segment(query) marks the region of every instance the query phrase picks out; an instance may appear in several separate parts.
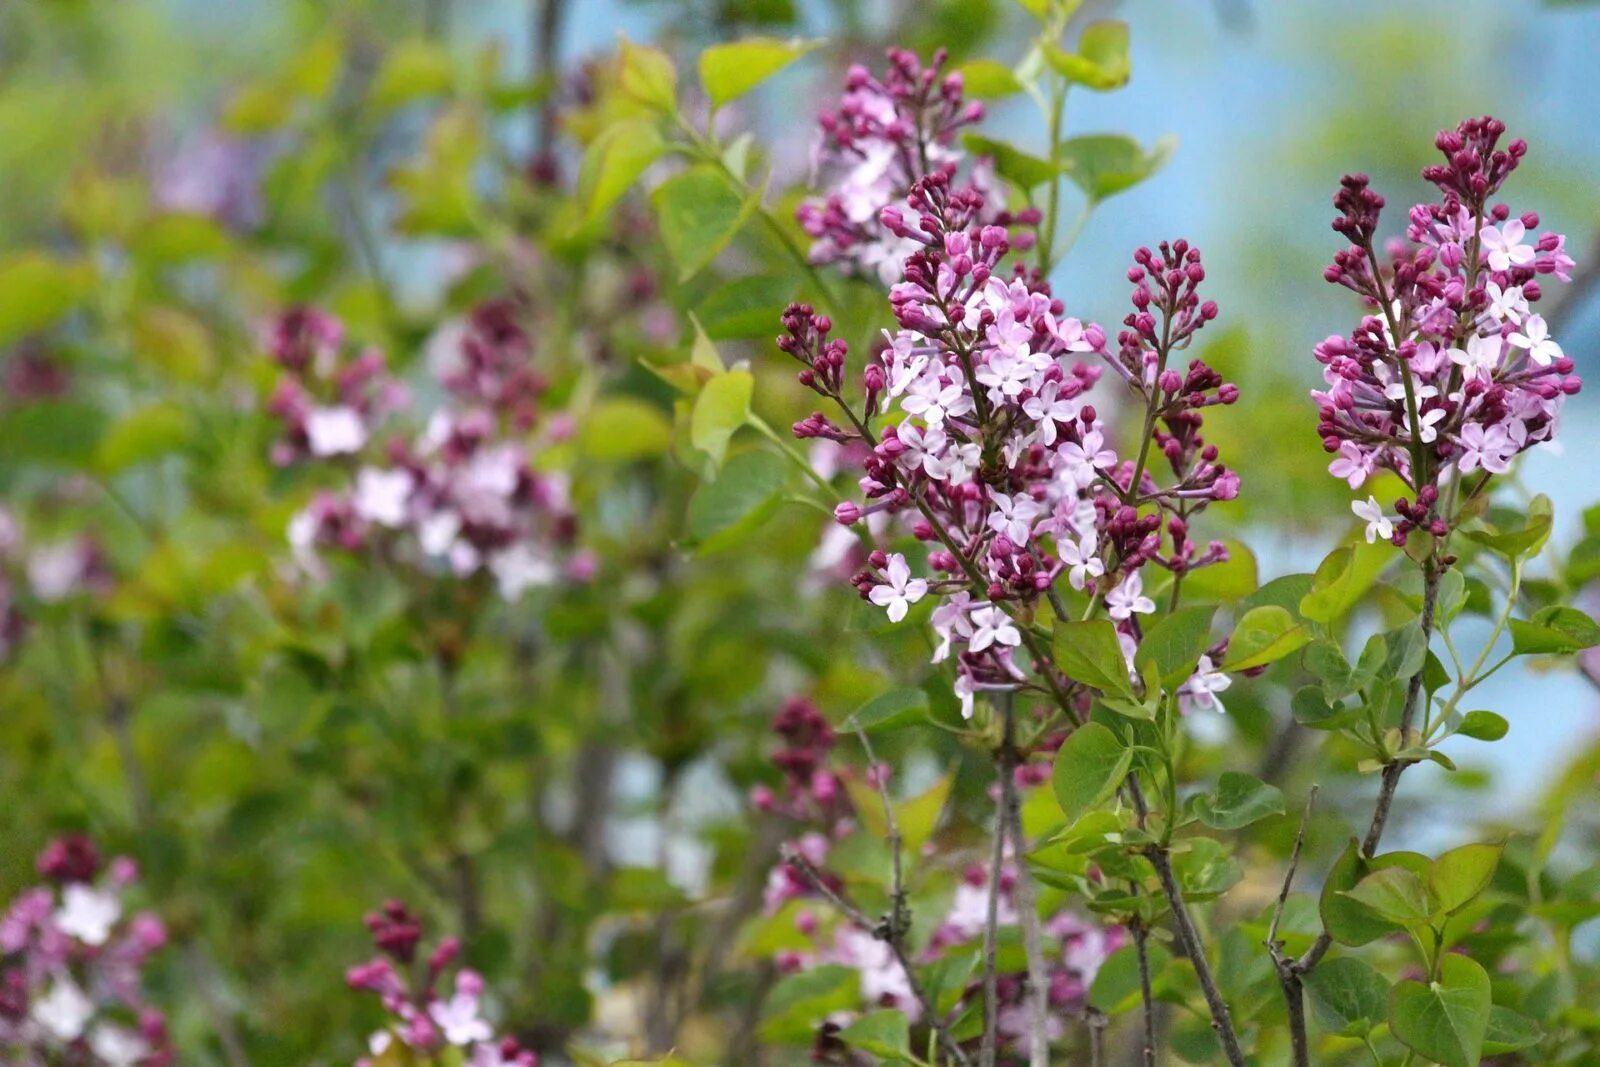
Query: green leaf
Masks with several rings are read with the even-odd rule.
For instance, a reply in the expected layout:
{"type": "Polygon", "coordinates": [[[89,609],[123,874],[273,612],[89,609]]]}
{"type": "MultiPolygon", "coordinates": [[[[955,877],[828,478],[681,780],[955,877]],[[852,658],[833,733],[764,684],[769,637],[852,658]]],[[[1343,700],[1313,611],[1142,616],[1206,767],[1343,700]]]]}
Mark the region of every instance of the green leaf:
{"type": "Polygon", "coordinates": [[[1073,731],[1058,751],[1054,764],[1052,782],[1057,798],[1069,820],[1075,820],[1111,796],[1127,775],[1132,761],[1132,752],[1107,726],[1089,721],[1073,731]]]}
{"type": "Polygon", "coordinates": [[[1047,160],[1035,157],[1007,143],[975,134],[968,134],[963,139],[964,145],[975,155],[992,159],[997,173],[1025,192],[1056,178],[1060,172],[1058,167],[1047,160]]]}
{"type": "Polygon", "coordinates": [[[1160,674],[1162,685],[1167,688],[1173,688],[1183,683],[1194,671],[1198,661],[1209,645],[1211,625],[1215,609],[1209,606],[1194,606],[1181,609],[1162,618],[1146,632],[1135,656],[1135,664],[1142,669],[1146,663],[1153,663],[1160,674]]]}
{"type": "Polygon", "coordinates": [[[1600,626],[1585,613],[1577,609],[1560,605],[1552,605],[1537,611],[1531,620],[1509,619],[1509,626],[1513,640],[1513,651],[1518,654],[1559,654],[1576,652],[1600,644],[1600,626]]]}
{"type": "Polygon", "coordinates": [[[714,376],[707,382],[696,399],[691,418],[690,439],[693,446],[710,456],[714,469],[720,467],[725,458],[728,445],[734,433],[749,421],[754,380],[749,371],[726,371],[714,376]]]}
{"type": "Polygon", "coordinates": [[[923,846],[933,834],[948,803],[954,780],[952,775],[947,774],[942,776],[920,794],[895,806],[896,821],[901,833],[904,847],[908,855],[914,857],[920,854],[923,846]]]}
{"type": "Polygon", "coordinates": [[[1344,895],[1368,908],[1382,918],[1409,928],[1426,926],[1437,906],[1427,885],[1412,871],[1398,866],[1375,871],[1364,878],[1344,895]]]}
{"type": "Polygon", "coordinates": [[[1492,742],[1503,738],[1509,730],[1509,724],[1505,718],[1491,711],[1483,710],[1475,710],[1466,714],[1455,732],[1460,735],[1479,740],[1492,742]]]}
{"type": "Polygon", "coordinates": [[[1114,89],[1126,85],[1131,75],[1131,63],[1129,55],[1129,30],[1127,24],[1119,21],[1103,20],[1090,23],[1083,29],[1075,55],[1047,42],[1043,47],[1045,57],[1050,66],[1070,82],[1098,91],[1114,89]]]}
{"type": "Polygon", "coordinates": [[[846,1043],[871,1055],[902,1061],[909,1055],[909,1022],[904,1012],[893,1010],[881,1010],[865,1014],[841,1030],[837,1036],[846,1043]]]}
{"type": "Polygon", "coordinates": [[[1134,138],[1118,134],[1096,134],[1070,138],[1059,146],[1056,159],[1064,174],[1076,184],[1092,202],[1098,202],[1143,182],[1163,167],[1176,147],[1176,139],[1169,137],[1160,138],[1148,152],[1134,138]]]}
{"type": "Polygon", "coordinates": [[[1501,1005],[1493,1005],[1490,1011],[1487,1029],[1484,1038],[1482,1051],[1485,1056],[1496,1056],[1530,1047],[1542,1040],[1543,1034],[1537,1023],[1512,1009],[1501,1005]]]}
{"type": "Polygon", "coordinates": [[[587,146],[580,169],[578,186],[585,219],[592,222],[624,196],[643,174],[664,152],[664,144],[655,122],[644,119],[632,119],[609,126],[587,146]]]}
{"type": "Polygon", "coordinates": [[[1135,695],[1128,676],[1128,667],[1114,625],[1105,619],[1086,621],[1056,621],[1053,633],[1052,650],[1055,663],[1067,676],[1109,695],[1132,699],[1135,695]]]}
{"type": "Polygon", "coordinates": [[[809,1041],[815,1026],[837,1011],[855,1009],[859,1003],[859,972],[854,968],[837,964],[823,964],[786,977],[775,985],[763,1004],[762,1037],[770,1041],[809,1041]]]}
{"type": "Polygon", "coordinates": [[[1340,729],[1357,720],[1362,712],[1360,707],[1346,707],[1339,703],[1330,702],[1320,687],[1306,686],[1296,691],[1291,702],[1291,711],[1296,721],[1309,728],[1323,730],[1333,730],[1340,729]]]}
{"type": "Polygon", "coordinates": [[[1363,1037],[1387,1018],[1386,1008],[1389,984],[1371,965],[1353,957],[1340,957],[1324,961],[1304,978],[1313,1009],[1322,1025],[1329,1030],[1350,1036],[1363,1037]]]}
{"type": "Polygon", "coordinates": [[[369,91],[369,104],[382,113],[423,98],[445,94],[452,88],[453,68],[449,53],[430,40],[412,39],[398,42],[385,57],[369,91]]]}
{"type": "Polygon", "coordinates": [[[1324,884],[1319,901],[1319,913],[1326,929],[1341,944],[1358,947],[1400,929],[1398,925],[1378,917],[1368,908],[1345,895],[1373,868],[1361,854],[1357,840],[1352,837],[1331,869],[1324,884]]]}
{"type": "Polygon", "coordinates": [[[636,101],[659,111],[670,114],[676,110],[676,71],[672,61],[664,51],[655,47],[636,45],[624,38],[619,43],[618,85],[623,93],[636,101]]]}
{"type": "Polygon", "coordinates": [[[1303,618],[1329,625],[1340,618],[1362,598],[1395,555],[1385,542],[1373,545],[1348,546],[1337,549],[1324,559],[1313,578],[1312,587],[1299,603],[1299,613],[1303,618]]]}
{"type": "Polygon", "coordinates": [[[102,474],[112,475],[181,450],[188,444],[193,430],[193,421],[189,409],[173,401],[161,401],[136,410],[117,422],[99,442],[96,455],[96,465],[102,474]]]}
{"type": "Polygon", "coordinates": [[[1242,869],[1222,843],[1209,837],[1194,837],[1187,842],[1187,850],[1174,853],[1174,870],[1187,898],[1193,902],[1218,898],[1242,878],[1242,869]]]}
{"type": "Polygon", "coordinates": [[[996,60],[985,58],[975,58],[957,65],[952,72],[962,77],[965,96],[981,100],[1004,98],[1022,92],[1024,88],[1011,69],[996,60]]]}
{"type": "Polygon", "coordinates": [[[1491,882],[1503,850],[1503,844],[1487,844],[1475,843],[1458,847],[1439,856],[1433,863],[1428,876],[1428,885],[1436,902],[1436,914],[1448,917],[1459,912],[1474,900],[1491,882]]]}
{"type": "MultiPolygon", "coordinates": [[[[1142,1005],[1141,979],[1136,946],[1127,943],[1110,955],[1100,967],[1089,991],[1089,1004],[1110,1015],[1118,1015],[1134,1010],[1142,1005]]],[[[1160,979],[1171,961],[1171,954],[1159,944],[1151,942],[1147,946],[1148,969],[1153,987],[1160,979]]]]}
{"type": "Polygon", "coordinates": [[[1512,560],[1530,557],[1538,553],[1550,536],[1553,520],[1553,506],[1548,496],[1539,493],[1529,504],[1526,512],[1527,522],[1521,529],[1503,532],[1486,522],[1464,531],[1467,537],[1512,560]]]}
{"type": "Polygon", "coordinates": [[[922,689],[906,687],[891,690],[869,700],[848,717],[844,729],[851,730],[858,727],[868,732],[887,730],[925,719],[929,708],[928,694],[922,689]]]}
{"type": "Polygon", "coordinates": [[[761,193],[757,190],[742,198],[725,177],[708,165],[701,165],[674,176],[655,189],[651,198],[659,219],[662,239],[671,258],[679,269],[679,281],[686,281],[714,260],[759,206],[761,193]]]}
{"type": "Polygon", "coordinates": [[[1230,639],[1223,665],[1224,670],[1237,671],[1270,664],[1299,649],[1310,640],[1310,633],[1285,609],[1274,604],[1249,609],[1238,622],[1230,639]]]}
{"type": "Polygon", "coordinates": [[[86,263],[71,262],[31,251],[0,258],[0,347],[26,335],[49,327],[88,298],[95,284],[95,271],[86,263]]]}
{"type": "Polygon", "coordinates": [[[784,41],[770,38],[753,37],[730,43],[709,46],[700,54],[699,67],[701,81],[714,110],[742,96],[779,71],[816,48],[821,42],[798,40],[784,41]]]}
{"type": "Polygon", "coordinates": [[[583,416],[578,435],[579,448],[587,458],[601,462],[629,462],[665,454],[671,446],[672,426],[665,413],[654,405],[635,397],[616,396],[602,399],[583,416]]]}
{"type": "Polygon", "coordinates": [[[1213,599],[1224,602],[1235,602],[1258,590],[1258,565],[1254,554],[1244,543],[1229,540],[1225,542],[1228,553],[1228,560],[1195,569],[1186,577],[1183,589],[1186,598],[1191,597],[1213,599]]]}
{"type": "Polygon", "coordinates": [[[781,276],[750,275],[739,278],[713,291],[697,302],[697,314],[707,337],[713,340],[762,338],[770,340],[774,324],[795,294],[797,286],[793,279],[781,276]]]}
{"type": "Polygon", "coordinates": [[[734,543],[758,527],[777,510],[786,484],[787,467],[780,457],[764,450],[752,450],[731,456],[714,482],[701,485],[690,500],[687,518],[688,534],[702,552],[714,551],[734,543]]]}
{"type": "Polygon", "coordinates": [[[1491,1012],[1491,985],[1489,976],[1479,964],[1467,957],[1452,953],[1444,955],[1438,982],[1402,981],[1390,991],[1388,1015],[1392,1034],[1411,1050],[1446,1067],[1475,1067],[1479,1062],[1491,1012]]]}
{"type": "Polygon", "coordinates": [[[1216,788],[1209,793],[1195,796],[1189,802],[1191,811],[1209,828],[1225,830],[1237,829],[1272,815],[1281,815],[1284,811],[1283,797],[1280,790],[1244,773],[1228,771],[1221,774],[1216,788]]]}

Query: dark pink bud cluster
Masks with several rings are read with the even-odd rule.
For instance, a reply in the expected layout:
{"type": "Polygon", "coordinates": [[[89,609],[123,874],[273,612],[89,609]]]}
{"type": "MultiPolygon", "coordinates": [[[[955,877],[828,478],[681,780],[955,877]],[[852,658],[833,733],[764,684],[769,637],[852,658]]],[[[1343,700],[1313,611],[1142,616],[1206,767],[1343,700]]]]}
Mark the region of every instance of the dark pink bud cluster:
{"type": "Polygon", "coordinates": [[[546,380],[534,369],[532,341],[523,322],[527,311],[515,299],[510,297],[486,301],[476,307],[451,338],[457,340],[454,353],[447,342],[437,371],[441,384],[465,406],[492,411],[510,431],[527,432],[537,422],[538,402],[548,387],[546,380]]]}
{"type": "Polygon", "coordinates": [[[367,1040],[373,1059],[360,1059],[356,1067],[370,1067],[397,1046],[428,1059],[451,1049],[460,1061],[475,1067],[537,1067],[539,1057],[510,1037],[498,1037],[481,1014],[484,979],[468,968],[457,969],[452,984],[445,981],[463,953],[459,940],[445,937],[431,950],[421,968],[413,967],[424,934],[421,920],[399,901],[391,901],[365,919],[381,955],[346,970],[347,985],[354,989],[378,995],[389,1017],[384,1026],[367,1040]]]}
{"type": "Polygon", "coordinates": [[[267,412],[282,422],[284,430],[272,450],[273,462],[284,465],[311,458],[322,459],[359,453],[366,445],[380,420],[407,405],[409,392],[388,373],[382,352],[369,348],[350,355],[344,351],[345,330],[338,320],[315,308],[298,307],[281,314],[269,327],[266,348],[285,373],[267,404],[267,412]]]}

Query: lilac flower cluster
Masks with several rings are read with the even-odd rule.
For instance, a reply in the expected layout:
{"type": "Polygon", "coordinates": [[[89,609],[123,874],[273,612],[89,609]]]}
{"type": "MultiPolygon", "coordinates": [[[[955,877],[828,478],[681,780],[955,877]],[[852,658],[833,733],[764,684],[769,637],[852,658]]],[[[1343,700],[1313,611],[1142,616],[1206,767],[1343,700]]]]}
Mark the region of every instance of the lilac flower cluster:
{"type": "Polygon", "coordinates": [[[42,1067],[46,1064],[90,1064],[108,1067],[166,1067],[174,1061],[164,1016],[144,999],[142,971],[148,958],[167,943],[163,923],[150,913],[128,913],[123,893],[139,879],[134,861],[121,856],[104,865],[92,841],[72,834],[54,841],[39,857],[37,867],[46,884],[22,892],[0,919],[0,1054],[17,1067],[42,1067]]]}
{"type": "MultiPolygon", "coordinates": [[[[809,871],[784,861],[770,872],[763,903],[769,916],[795,900],[818,898],[814,877],[838,895],[845,892],[844,880],[826,867],[833,843],[854,831],[857,825],[838,771],[828,767],[835,735],[810,701],[796,699],[784,704],[773,725],[784,741],[771,758],[786,780],[783,796],[764,786],[752,792],[757,808],[786,816],[807,829],[788,847],[809,865],[809,871]]],[[[813,911],[804,908],[795,914],[796,929],[813,943],[809,949],[784,951],[778,958],[779,969],[792,973],[823,964],[845,965],[859,972],[863,1008],[893,1008],[917,1021],[923,1010],[893,949],[875,933],[846,922],[826,926],[813,911]]],[[[1103,961],[1127,939],[1121,927],[1105,927],[1064,909],[1042,924],[1047,943],[1052,1040],[1065,1035],[1064,1017],[1082,1009],[1088,988],[1103,961]]],[[[931,964],[951,952],[974,952],[983,939],[991,890],[988,870],[980,864],[966,868],[946,910],[918,959],[931,964]]],[[[1029,1034],[1025,971],[999,975],[998,989],[1002,1005],[998,1018],[1001,1063],[1026,1062],[1029,1034]]],[[[855,1014],[844,1011],[824,1024],[815,1041],[816,1063],[852,1063],[837,1033],[855,1014]]],[[[1015,894],[1018,871],[1010,862],[1002,869],[996,904],[999,926],[1016,926],[1020,922],[1015,894]]],[[[1031,764],[1018,769],[1018,780],[1026,789],[1047,779],[1030,771],[1049,764],[1031,764]]],[[[982,981],[974,981],[965,996],[982,998],[982,981]]],[[[888,766],[871,768],[868,775],[886,775],[888,766]]]]}
{"type": "Polygon", "coordinates": [[[1328,452],[1336,455],[1328,470],[1357,490],[1380,469],[1395,472],[1416,496],[1397,500],[1393,519],[1372,496],[1352,508],[1367,524],[1367,541],[1383,537],[1401,545],[1415,528],[1442,536],[1449,521],[1439,510],[1439,487],[1448,474],[1503,474],[1520,452],[1553,438],[1562,401],[1580,390],[1581,382],[1536,306],[1543,294],[1542,275],[1568,281],[1573,264],[1561,234],[1538,230],[1539,218],[1532,211],[1514,216],[1509,205],[1492,201],[1527,152],[1522,139],[1500,146],[1504,124],[1486,116],[1439,133],[1435,143],[1446,160],[1422,171],[1441,197],[1410,209],[1405,241],[1391,241],[1380,258],[1375,242],[1384,202],[1363,174],[1347,175],[1333,201],[1339,213],[1332,226],[1351,243],[1324,272],[1327,279],[1360,295],[1371,311],[1349,336],[1331,336],[1315,348],[1328,388],[1312,393],[1320,411],[1319,433],[1328,452]]]}
{"type": "Polygon", "coordinates": [[[318,548],[378,552],[406,564],[444,570],[460,579],[487,573],[507,600],[565,577],[581,580],[593,572],[592,557],[572,550],[577,528],[563,475],[535,470],[524,438],[537,424],[544,383],[531,367],[532,346],[512,304],[498,300],[481,306],[466,321],[446,329],[434,370],[448,397],[414,438],[397,434],[378,445],[374,440],[380,420],[408,404],[408,391],[388,375],[382,355],[371,350],[342,361],[343,330],[334,318],[310,309],[290,311],[277,322],[269,345],[286,374],[269,408],[286,426],[273,455],[281,462],[346,456],[348,484],[340,490],[319,492],[290,523],[289,539],[304,570],[322,574],[318,548]]]}
{"type": "MultiPolygon", "coordinates": [[[[956,691],[968,716],[978,691],[1016,688],[1025,678],[1012,656],[1024,639],[1015,612],[1047,596],[1059,611],[1058,581],[1092,598],[1118,624],[1131,658],[1139,633],[1137,617],[1156,610],[1144,587],[1143,567],[1152,563],[1181,579],[1187,572],[1227,559],[1220,542],[1199,547],[1189,538],[1189,522],[1211,502],[1235,498],[1240,483],[1200,434],[1205,408],[1236,401],[1238,390],[1198,358],[1181,370],[1172,359],[1218,311],[1196,292],[1205,275],[1198,250],[1181,241],[1135,253],[1132,305],[1113,352],[1102,328],[1067,315],[1042,279],[1018,266],[1007,279],[1000,266],[1012,246],[1005,228],[983,222],[983,195],[938,172],[919,181],[907,199],[914,218],[893,207],[882,212],[883,224],[914,247],[888,297],[900,328],[861,373],[865,401],[859,415],[844,394],[847,345],[827,337],[833,323],[804,304],[789,307],[778,346],[805,365],[800,382],[839,405],[850,425],[840,427],[819,411],[794,425],[796,436],[870,445],[859,484],[864,500],[840,504],[835,517],[846,526],[878,513],[911,516],[910,533],[930,545],[930,577],[915,576],[903,555],[875,551],[853,581],[861,594],[897,621],[929,594],[942,600],[931,619],[938,641],[933,661],[956,660],[956,691]],[[1086,396],[1102,373],[1085,355],[1110,367],[1142,404],[1146,417],[1137,458],[1124,460],[1108,445],[1106,428],[1086,396]],[[877,433],[872,424],[884,412],[899,420],[877,433]],[[1171,479],[1157,478],[1156,460],[1170,468],[1171,479]]],[[[1226,686],[1207,661],[1190,690],[1208,695],[1226,686]]]]}
{"type": "MultiPolygon", "coordinates": [[[[902,262],[916,247],[882,220],[883,209],[902,204],[917,181],[936,172],[951,181],[965,155],[954,143],[958,131],[983,120],[983,104],[965,101],[962,75],[940,73],[948,56],[941,49],[926,68],[911,51],[890,49],[887,71],[881,81],[863,66],[853,66],[847,75],[846,90],[837,110],[823,112],[813,166],[828,190],[826,197],[804,201],[797,209],[797,219],[813,240],[810,259],[817,264],[839,264],[847,271],[891,283],[898,279],[902,262]]],[[[987,203],[1001,205],[1000,188],[989,165],[982,161],[971,170],[968,187],[984,195],[987,203]]],[[[1035,225],[1040,215],[1031,209],[1014,215],[1000,210],[986,220],[999,225],[1035,225]]]]}
{"type": "Polygon", "coordinates": [[[10,511],[0,505],[0,662],[7,660],[27,630],[28,611],[25,602],[31,600],[33,606],[62,602],[77,596],[98,596],[109,592],[113,576],[99,541],[88,533],[29,548],[24,537],[21,525],[10,511]]]}
{"type": "MultiPolygon", "coordinates": [[[[400,903],[392,901],[365,920],[381,955],[347,970],[347,983],[354,989],[378,994],[389,1019],[368,1041],[371,1057],[380,1058],[397,1046],[426,1057],[454,1049],[463,1067],[538,1067],[538,1055],[522,1048],[513,1037],[498,1037],[481,1015],[483,979],[467,967],[456,969],[448,996],[440,989],[460,956],[461,946],[455,938],[445,938],[421,961],[418,952],[423,934],[422,921],[400,903]]],[[[374,1059],[358,1059],[356,1067],[371,1067],[374,1059]]]]}

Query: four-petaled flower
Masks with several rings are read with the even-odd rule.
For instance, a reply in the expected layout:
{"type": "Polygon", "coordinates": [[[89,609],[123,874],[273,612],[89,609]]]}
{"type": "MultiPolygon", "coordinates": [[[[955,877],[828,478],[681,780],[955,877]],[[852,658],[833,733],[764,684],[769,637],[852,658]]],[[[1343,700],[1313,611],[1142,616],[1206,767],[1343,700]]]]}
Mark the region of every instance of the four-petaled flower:
{"type": "Polygon", "coordinates": [[[1069,569],[1068,582],[1074,589],[1083,590],[1089,577],[1101,577],[1104,573],[1104,564],[1097,554],[1097,534],[1091,529],[1079,542],[1061,538],[1058,542],[1058,553],[1069,569]]]}
{"type": "Polygon", "coordinates": [[[923,579],[911,579],[908,565],[903,555],[897,553],[888,557],[887,565],[884,572],[886,581],[873,587],[869,593],[869,599],[875,605],[886,608],[889,619],[893,622],[900,622],[906,615],[910,605],[922,599],[928,591],[928,582],[923,579]]]}
{"type": "Polygon", "coordinates": [[[974,609],[971,614],[973,633],[969,643],[970,652],[981,652],[994,644],[1012,647],[1020,645],[1021,635],[1009,616],[999,606],[988,605],[974,609]]]}
{"type": "Polygon", "coordinates": [[[1106,601],[1109,617],[1119,621],[1129,619],[1132,615],[1153,613],[1157,607],[1152,599],[1143,595],[1142,584],[1142,577],[1138,571],[1131,573],[1116,587],[1107,594],[1106,601]]]}
{"type": "Polygon", "coordinates": [[[1386,541],[1393,537],[1393,522],[1384,512],[1374,496],[1369,495],[1366,501],[1353,501],[1350,508],[1356,516],[1366,522],[1365,536],[1368,544],[1374,543],[1380,537],[1386,541]]]}
{"type": "Polygon", "coordinates": [[[1527,233],[1524,224],[1518,219],[1512,218],[1497,226],[1483,226],[1480,235],[1481,246],[1488,252],[1487,258],[1490,269],[1496,271],[1508,271],[1514,266],[1527,266],[1533,263],[1536,253],[1534,247],[1522,242],[1527,233]]]}
{"type": "Polygon", "coordinates": [[[1555,360],[1563,357],[1564,353],[1560,345],[1550,337],[1547,323],[1543,316],[1536,314],[1528,315],[1520,331],[1510,334],[1509,341],[1514,347],[1527,349],[1529,358],[1541,366],[1548,366],[1555,360]]]}

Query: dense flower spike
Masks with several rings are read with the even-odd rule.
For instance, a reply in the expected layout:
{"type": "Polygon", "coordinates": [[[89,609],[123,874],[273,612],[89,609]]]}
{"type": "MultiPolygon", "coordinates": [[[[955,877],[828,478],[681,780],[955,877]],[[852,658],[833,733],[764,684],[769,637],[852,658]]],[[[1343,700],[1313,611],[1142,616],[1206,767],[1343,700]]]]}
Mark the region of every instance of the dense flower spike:
{"type": "MultiPolygon", "coordinates": [[[[813,241],[810,258],[818,264],[839,264],[847,270],[891,283],[899,279],[903,260],[916,249],[916,241],[897,232],[882,218],[885,208],[902,207],[918,180],[938,173],[951,182],[965,154],[954,144],[959,130],[983,120],[983,105],[965,100],[962,75],[941,73],[948,55],[941,49],[926,68],[909,50],[890,49],[886,74],[881,81],[862,66],[851,67],[839,108],[822,113],[814,166],[828,192],[824,198],[801,203],[796,216],[813,241]]],[[[973,167],[967,186],[997,208],[988,220],[999,225],[1036,225],[1039,213],[1030,209],[1015,215],[1002,211],[999,186],[986,162],[973,167]]]]}
{"type": "MultiPolygon", "coordinates": [[[[840,504],[835,517],[846,526],[880,513],[908,516],[914,536],[934,546],[927,559],[934,577],[915,577],[903,555],[875,552],[852,580],[860,593],[898,621],[928,595],[941,600],[930,619],[939,640],[933,659],[957,663],[956,690],[969,717],[978,691],[1016,688],[1026,677],[1012,656],[1023,636],[1006,605],[1057,596],[1057,581],[1104,602],[1132,651],[1138,636],[1137,616],[1156,610],[1139,571],[1150,562],[1180,577],[1227,557],[1220,542],[1199,547],[1189,538],[1189,523],[1210,501],[1235,498],[1239,481],[1200,434],[1205,408],[1236,401],[1238,389],[1197,358],[1181,370],[1171,363],[1218,311],[1196,291],[1205,275],[1198,250],[1182,241],[1137,251],[1130,274],[1133,307],[1113,353],[1102,328],[1066,315],[1043,281],[1018,267],[1008,279],[999,268],[1012,246],[1005,228],[985,223],[982,193],[952,188],[949,174],[937,173],[918,181],[907,199],[915,219],[892,207],[883,212],[885,224],[914,248],[888,298],[900,328],[860,376],[865,401],[858,415],[844,395],[848,346],[829,337],[832,321],[803,304],[788,308],[778,347],[802,363],[801,383],[841,407],[850,426],[838,426],[819,411],[795,426],[796,436],[870,445],[859,485],[864,499],[840,504]],[[1147,414],[1137,459],[1125,460],[1108,446],[1106,428],[1086,396],[1102,373],[1083,359],[1095,356],[1118,373],[1147,414]],[[869,422],[886,411],[900,419],[876,435],[869,422]],[[1160,457],[1171,477],[1160,478],[1151,464],[1160,457]]],[[[1207,707],[1227,679],[1217,675],[1197,684],[1207,707]]]]}
{"type": "Polygon", "coordinates": [[[421,920],[400,903],[393,900],[365,920],[381,955],[349,969],[346,976],[350,988],[378,994],[389,1019],[368,1041],[372,1059],[357,1060],[357,1067],[370,1067],[396,1046],[426,1058],[451,1050],[462,1067],[537,1067],[539,1057],[508,1036],[499,1038],[480,1012],[484,981],[475,971],[458,967],[448,985],[445,980],[458,961],[462,946],[453,938],[442,939],[427,956],[422,968],[415,965],[423,933],[421,920]]]}
{"type": "Polygon", "coordinates": [[[349,552],[374,551],[464,578],[487,573],[507,600],[565,577],[581,580],[593,570],[589,556],[572,550],[576,527],[564,476],[535,470],[522,437],[536,425],[543,382],[531,367],[531,342],[511,301],[492,301],[479,307],[465,322],[446,329],[434,349],[436,375],[453,400],[434,412],[419,436],[374,442],[375,420],[402,408],[407,391],[388,377],[381,354],[369,351],[346,365],[339,362],[344,330],[336,320],[311,308],[288,312],[272,330],[271,351],[288,373],[270,407],[288,426],[274,453],[280,461],[348,454],[360,460],[344,490],[319,493],[290,523],[289,538],[302,567],[314,574],[323,570],[316,549],[330,547],[349,552]],[[338,403],[319,407],[308,399],[331,380],[338,403]]]}
{"type": "Polygon", "coordinates": [[[166,927],[152,913],[128,913],[122,896],[139,878],[134,861],[121,856],[104,865],[96,846],[86,837],[70,835],[52,842],[38,858],[38,871],[48,884],[22,892],[0,919],[0,1053],[7,1064],[34,1067],[57,1063],[133,1067],[164,1067],[175,1062],[164,1016],[145,999],[142,971],[147,959],[167,943],[166,927]]]}
{"type": "Polygon", "coordinates": [[[1553,438],[1563,398],[1579,392],[1581,382],[1536,306],[1543,294],[1541,275],[1568,281],[1573,264],[1560,233],[1536,232],[1540,219],[1532,212],[1517,215],[1494,199],[1527,151],[1520,138],[1500,147],[1504,124],[1486,116],[1440,133],[1435,142],[1446,162],[1424,168],[1423,177],[1438,188],[1441,198],[1410,209],[1405,241],[1393,241],[1380,253],[1375,241],[1384,202],[1362,174],[1346,175],[1333,202],[1340,213],[1332,227],[1350,241],[1324,275],[1360,295],[1371,311],[1348,336],[1332,336],[1315,348],[1328,388],[1312,393],[1320,412],[1319,434],[1333,459],[1328,471],[1358,490],[1378,471],[1394,471],[1416,495],[1396,501],[1397,518],[1384,513],[1375,498],[1352,504],[1371,541],[1381,537],[1402,545],[1415,528],[1442,536],[1452,518],[1440,510],[1440,488],[1447,480],[1477,476],[1467,493],[1480,495],[1489,476],[1507,472],[1518,453],[1553,438]]]}

